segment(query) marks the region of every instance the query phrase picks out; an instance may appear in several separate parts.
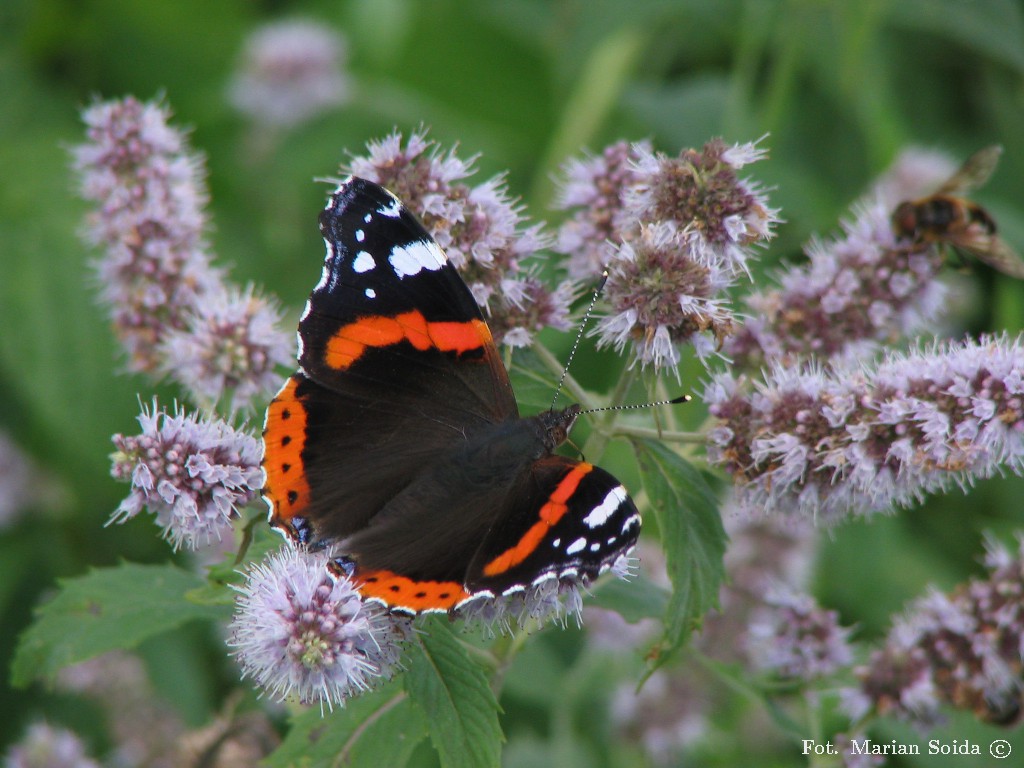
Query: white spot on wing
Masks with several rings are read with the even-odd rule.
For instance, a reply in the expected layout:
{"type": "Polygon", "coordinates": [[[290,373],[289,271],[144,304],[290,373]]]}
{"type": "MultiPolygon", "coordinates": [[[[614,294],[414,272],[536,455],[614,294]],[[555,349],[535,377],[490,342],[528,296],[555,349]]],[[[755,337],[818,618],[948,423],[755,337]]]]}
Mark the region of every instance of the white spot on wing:
{"type": "Polygon", "coordinates": [[[600,542],[595,542],[590,545],[590,551],[596,553],[601,547],[601,546],[600,542]]]}
{"type": "Polygon", "coordinates": [[[367,298],[373,299],[377,295],[375,290],[371,288],[366,288],[364,292],[367,298]]]}
{"type": "Polygon", "coordinates": [[[402,203],[398,199],[389,193],[391,199],[388,204],[378,209],[377,212],[383,215],[391,218],[395,218],[399,217],[402,203]]]}
{"type": "Polygon", "coordinates": [[[552,545],[552,546],[556,548],[560,546],[561,542],[561,538],[557,538],[553,540],[552,545]]]}
{"type": "Polygon", "coordinates": [[[581,536],[566,547],[566,554],[573,555],[583,550],[587,544],[587,540],[581,536]]]}
{"type": "Polygon", "coordinates": [[[357,229],[354,234],[357,242],[363,242],[365,238],[365,232],[361,229],[357,229]]]}
{"type": "Polygon", "coordinates": [[[446,258],[438,245],[431,241],[415,241],[405,246],[397,247],[393,249],[389,257],[389,262],[399,278],[415,275],[423,269],[434,271],[443,267],[447,262],[446,258]]]}
{"type": "Polygon", "coordinates": [[[366,251],[359,251],[354,260],[352,266],[354,271],[358,273],[363,273],[372,270],[377,266],[371,254],[366,251]]]}
{"type": "Polygon", "coordinates": [[[364,222],[369,224],[372,220],[372,215],[371,213],[367,213],[364,217],[364,222]]]}
{"type": "Polygon", "coordinates": [[[589,528],[594,529],[604,524],[626,499],[627,495],[624,487],[620,485],[612,489],[606,496],[602,502],[584,517],[583,521],[589,528]]]}

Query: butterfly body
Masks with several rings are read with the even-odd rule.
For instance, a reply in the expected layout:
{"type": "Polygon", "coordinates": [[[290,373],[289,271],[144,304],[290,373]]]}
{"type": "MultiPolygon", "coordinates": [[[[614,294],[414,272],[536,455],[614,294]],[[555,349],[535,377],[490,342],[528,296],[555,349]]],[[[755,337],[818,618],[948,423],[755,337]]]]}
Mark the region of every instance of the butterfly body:
{"type": "Polygon", "coordinates": [[[640,516],[622,486],[604,470],[554,452],[567,438],[580,406],[520,418],[508,376],[482,314],[468,287],[424,228],[393,195],[370,181],[350,178],[335,191],[319,222],[328,249],[322,273],[299,323],[299,371],[288,380],[268,409],[264,432],[265,497],[273,526],[302,546],[334,545],[340,554],[335,567],[352,577],[364,597],[405,613],[453,611],[475,599],[507,594],[551,578],[587,581],[616,564],[633,548],[640,528],[640,516]]]}

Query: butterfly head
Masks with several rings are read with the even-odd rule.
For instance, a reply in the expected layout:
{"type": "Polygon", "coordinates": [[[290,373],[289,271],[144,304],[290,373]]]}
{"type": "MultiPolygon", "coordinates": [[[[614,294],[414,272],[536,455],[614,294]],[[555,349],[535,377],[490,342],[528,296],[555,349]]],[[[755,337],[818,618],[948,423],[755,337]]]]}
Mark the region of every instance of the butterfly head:
{"type": "Polygon", "coordinates": [[[543,431],[544,446],[549,453],[567,440],[570,431],[581,411],[580,405],[574,404],[560,410],[551,410],[543,412],[536,417],[543,431]]]}

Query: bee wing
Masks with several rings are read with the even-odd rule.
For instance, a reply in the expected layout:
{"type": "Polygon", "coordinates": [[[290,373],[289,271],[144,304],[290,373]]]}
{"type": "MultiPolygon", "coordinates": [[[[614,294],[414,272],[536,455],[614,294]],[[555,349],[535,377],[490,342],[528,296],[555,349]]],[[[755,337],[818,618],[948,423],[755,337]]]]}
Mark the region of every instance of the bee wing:
{"type": "Polygon", "coordinates": [[[1024,259],[1018,254],[1003,240],[997,235],[978,232],[951,239],[950,245],[971,255],[1002,273],[1015,278],[1024,280],[1024,259]]]}
{"type": "Polygon", "coordinates": [[[991,145],[980,150],[971,155],[961,166],[954,175],[943,184],[934,194],[939,195],[954,195],[966,193],[983,185],[989,179],[996,168],[1003,149],[1000,145],[991,145]]]}

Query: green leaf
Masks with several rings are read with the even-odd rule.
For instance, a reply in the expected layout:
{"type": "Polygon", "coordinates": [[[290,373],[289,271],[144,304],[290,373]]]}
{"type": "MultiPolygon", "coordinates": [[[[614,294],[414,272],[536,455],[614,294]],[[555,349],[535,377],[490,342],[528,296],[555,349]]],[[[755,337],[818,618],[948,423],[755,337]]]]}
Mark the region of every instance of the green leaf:
{"type": "Polygon", "coordinates": [[[432,742],[439,755],[443,768],[492,768],[499,765],[503,736],[498,720],[498,704],[483,671],[470,657],[446,623],[435,619],[424,625],[425,631],[417,635],[408,655],[409,667],[406,677],[406,688],[410,696],[426,715],[432,742]]]}
{"type": "Polygon", "coordinates": [[[297,765],[306,768],[332,767],[342,765],[352,768],[377,768],[381,766],[400,768],[406,764],[415,749],[427,735],[426,721],[421,711],[397,685],[390,686],[351,700],[343,707],[325,714],[318,708],[310,708],[295,717],[283,742],[263,763],[268,768],[290,768],[297,765]]]}
{"type": "Polygon", "coordinates": [[[668,574],[674,588],[664,615],[665,635],[650,657],[654,668],[661,665],[685,642],[704,614],[717,604],[719,588],[724,575],[722,560],[727,539],[720,517],[716,496],[697,468],[658,441],[638,439],[634,441],[644,486],[657,520],[666,557],[668,574]]]}
{"type": "Polygon", "coordinates": [[[593,598],[587,601],[589,605],[615,611],[631,624],[647,618],[659,618],[664,615],[670,596],[667,590],[642,577],[627,579],[608,579],[601,582],[594,590],[593,598]]]}
{"type": "Polygon", "coordinates": [[[58,595],[38,609],[36,621],[21,636],[12,666],[12,684],[21,688],[38,679],[52,679],[60,669],[111,650],[133,648],[146,639],[191,621],[224,619],[228,614],[224,609],[194,604],[185,599],[185,593],[203,584],[201,577],[170,565],[123,564],[116,567],[93,570],[83,576],[60,581],[58,595]]]}

